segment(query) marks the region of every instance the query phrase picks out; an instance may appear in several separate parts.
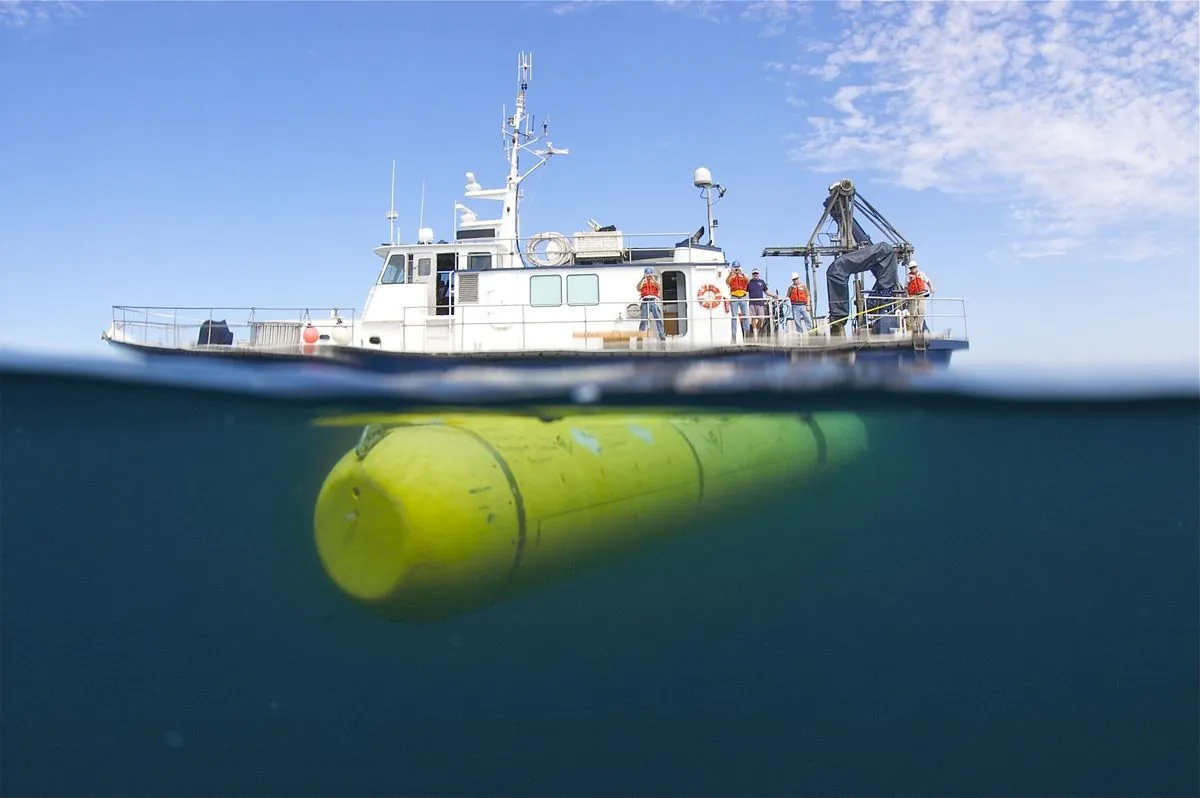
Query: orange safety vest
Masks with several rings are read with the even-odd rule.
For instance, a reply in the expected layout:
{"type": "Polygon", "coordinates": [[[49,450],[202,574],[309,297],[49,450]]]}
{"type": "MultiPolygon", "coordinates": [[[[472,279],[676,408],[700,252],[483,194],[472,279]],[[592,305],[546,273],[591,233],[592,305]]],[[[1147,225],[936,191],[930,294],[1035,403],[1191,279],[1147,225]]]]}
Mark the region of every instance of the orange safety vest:
{"type": "Polygon", "coordinates": [[[660,289],[657,281],[650,277],[643,277],[639,284],[639,292],[642,299],[650,297],[658,298],[660,295],[660,289]]]}
{"type": "Polygon", "coordinates": [[[808,295],[805,285],[794,284],[788,288],[788,299],[794,304],[808,304],[808,295]]]}
{"type": "Polygon", "coordinates": [[[731,274],[726,281],[729,286],[731,295],[735,297],[740,297],[745,296],[749,281],[743,274],[731,274]]]}
{"type": "Polygon", "coordinates": [[[907,294],[911,296],[927,293],[928,290],[926,282],[918,275],[914,275],[907,284],[907,294]]]}

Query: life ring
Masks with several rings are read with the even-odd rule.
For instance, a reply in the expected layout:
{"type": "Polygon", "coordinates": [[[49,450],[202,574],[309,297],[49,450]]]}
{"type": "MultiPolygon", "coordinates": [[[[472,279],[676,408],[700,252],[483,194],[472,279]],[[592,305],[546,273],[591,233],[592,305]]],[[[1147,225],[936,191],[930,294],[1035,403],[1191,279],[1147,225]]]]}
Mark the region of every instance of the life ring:
{"type": "Polygon", "coordinates": [[[721,303],[722,299],[720,289],[712,284],[708,284],[701,286],[697,293],[697,297],[700,301],[700,304],[703,308],[711,310],[717,308],[721,303]]]}

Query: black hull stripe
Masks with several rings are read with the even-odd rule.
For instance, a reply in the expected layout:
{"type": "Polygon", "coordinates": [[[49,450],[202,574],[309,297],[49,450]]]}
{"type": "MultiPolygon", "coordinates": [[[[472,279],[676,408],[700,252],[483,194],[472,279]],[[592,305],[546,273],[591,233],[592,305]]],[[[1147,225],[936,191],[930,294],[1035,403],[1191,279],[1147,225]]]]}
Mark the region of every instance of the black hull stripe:
{"type": "Polygon", "coordinates": [[[813,414],[805,413],[800,417],[809,427],[812,431],[815,442],[817,446],[818,467],[823,469],[827,466],[828,448],[827,440],[823,431],[812,415],[813,414]]]}
{"type": "Polygon", "coordinates": [[[499,452],[484,438],[474,431],[464,427],[454,427],[470,435],[479,442],[492,457],[505,476],[513,498],[517,515],[518,531],[515,553],[505,584],[505,588],[512,582],[522,563],[527,536],[527,524],[526,511],[522,493],[513,472],[499,452]]]}
{"type": "Polygon", "coordinates": [[[698,453],[688,436],[678,427],[673,424],[669,424],[681,437],[691,452],[696,463],[698,476],[698,492],[697,505],[701,504],[704,500],[705,494],[705,477],[703,465],[698,453]]]}

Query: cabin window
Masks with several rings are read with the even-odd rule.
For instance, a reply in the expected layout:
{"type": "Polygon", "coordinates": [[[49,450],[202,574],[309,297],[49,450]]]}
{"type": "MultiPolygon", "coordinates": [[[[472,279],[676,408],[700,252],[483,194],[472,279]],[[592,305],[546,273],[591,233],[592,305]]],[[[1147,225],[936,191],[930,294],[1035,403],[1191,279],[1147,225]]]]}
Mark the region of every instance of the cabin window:
{"type": "Polygon", "coordinates": [[[598,274],[579,274],[577,275],[568,275],[566,279],[566,300],[568,305],[576,306],[581,305],[599,305],[599,287],[598,274]]]}
{"type": "Polygon", "coordinates": [[[562,305],[562,281],[560,275],[537,275],[530,278],[530,305],[536,307],[556,307],[562,305]]]}
{"type": "Polygon", "coordinates": [[[401,253],[391,254],[388,259],[380,279],[380,284],[396,284],[406,282],[406,255],[401,253]]]}
{"type": "Polygon", "coordinates": [[[484,252],[482,253],[476,252],[467,254],[467,269],[475,271],[478,270],[488,270],[492,268],[492,254],[484,252]]]}
{"type": "Polygon", "coordinates": [[[427,257],[418,259],[418,276],[422,277],[426,277],[430,276],[432,268],[432,259],[427,257]]]}

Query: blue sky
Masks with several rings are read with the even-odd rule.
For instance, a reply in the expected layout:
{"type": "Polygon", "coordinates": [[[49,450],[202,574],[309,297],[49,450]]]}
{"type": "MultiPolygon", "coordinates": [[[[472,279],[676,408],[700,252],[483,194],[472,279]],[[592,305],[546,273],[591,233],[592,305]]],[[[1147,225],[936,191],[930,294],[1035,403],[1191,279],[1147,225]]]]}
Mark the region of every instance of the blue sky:
{"type": "Polygon", "coordinates": [[[1195,365],[1200,358],[1200,172],[1197,3],[1049,3],[520,2],[0,2],[0,346],[105,355],[100,337],[114,304],[360,308],[380,265],[370,249],[385,239],[391,161],[397,160],[396,199],[402,236],[414,237],[423,180],[426,224],[448,234],[467,170],[489,187],[502,181],[501,105],[512,106],[517,51],[533,52],[532,112],[551,121],[550,140],[572,153],[543,167],[526,185],[521,232],[584,230],[589,216],[631,232],[691,231],[704,222],[704,206],[690,182],[693,168],[705,164],[729,190],[718,209],[718,240],[735,259],[768,267],[769,282],[779,287],[798,262],[758,258],[763,245],[802,244],[818,218],[827,185],[845,176],[916,245],[918,258],[942,296],[967,299],[972,364],[1195,365]]]}

